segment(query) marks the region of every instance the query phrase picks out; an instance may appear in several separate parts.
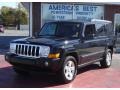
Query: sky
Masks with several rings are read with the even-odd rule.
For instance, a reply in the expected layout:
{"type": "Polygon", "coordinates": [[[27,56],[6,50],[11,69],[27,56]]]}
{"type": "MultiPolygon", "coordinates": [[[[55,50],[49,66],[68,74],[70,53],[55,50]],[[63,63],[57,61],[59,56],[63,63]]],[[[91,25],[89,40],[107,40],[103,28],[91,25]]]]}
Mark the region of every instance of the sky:
{"type": "Polygon", "coordinates": [[[18,4],[18,2],[0,2],[0,8],[3,6],[8,6],[9,7],[16,8],[18,4]]]}

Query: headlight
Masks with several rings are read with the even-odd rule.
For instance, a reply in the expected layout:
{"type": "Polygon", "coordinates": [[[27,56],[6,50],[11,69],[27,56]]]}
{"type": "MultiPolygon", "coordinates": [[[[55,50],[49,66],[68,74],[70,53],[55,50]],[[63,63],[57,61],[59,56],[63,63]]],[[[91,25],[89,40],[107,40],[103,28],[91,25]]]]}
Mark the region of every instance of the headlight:
{"type": "Polygon", "coordinates": [[[10,43],[10,51],[11,53],[15,53],[16,45],[15,43],[10,43]]]}
{"type": "Polygon", "coordinates": [[[50,47],[46,46],[41,46],[41,57],[48,57],[48,56],[50,52],[50,47]]]}

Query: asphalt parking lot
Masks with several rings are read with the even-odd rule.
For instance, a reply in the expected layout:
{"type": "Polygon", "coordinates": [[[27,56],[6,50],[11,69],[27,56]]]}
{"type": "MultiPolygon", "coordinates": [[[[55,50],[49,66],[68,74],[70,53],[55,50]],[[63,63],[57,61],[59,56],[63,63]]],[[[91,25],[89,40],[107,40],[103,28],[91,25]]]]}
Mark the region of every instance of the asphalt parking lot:
{"type": "Polygon", "coordinates": [[[111,67],[106,69],[101,69],[99,66],[99,64],[93,64],[89,66],[79,69],[78,75],[77,76],[74,81],[68,84],[64,84],[59,81],[57,76],[49,74],[43,73],[45,74],[37,73],[33,73],[29,76],[22,77],[16,74],[13,70],[11,65],[7,63],[4,59],[4,55],[0,55],[0,87],[4,87],[8,88],[13,87],[11,88],[18,87],[23,87],[21,88],[29,87],[33,88],[40,87],[44,87],[49,88],[47,87],[66,88],[97,88],[95,87],[100,88],[117,88],[119,87],[120,89],[120,58],[119,54],[114,54],[113,57],[113,63],[111,67]]]}

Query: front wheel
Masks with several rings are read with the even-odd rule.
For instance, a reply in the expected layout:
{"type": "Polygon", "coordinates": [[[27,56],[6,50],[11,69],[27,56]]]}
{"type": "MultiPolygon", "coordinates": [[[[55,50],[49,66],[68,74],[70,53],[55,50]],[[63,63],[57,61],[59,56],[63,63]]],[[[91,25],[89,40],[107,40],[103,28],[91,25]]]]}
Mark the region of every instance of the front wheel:
{"type": "Polygon", "coordinates": [[[72,56],[67,56],[65,60],[62,68],[60,72],[60,77],[61,77],[63,82],[65,83],[69,83],[69,82],[73,81],[77,73],[77,64],[76,59],[72,56]]]}
{"type": "Polygon", "coordinates": [[[105,53],[105,55],[102,61],[100,61],[101,67],[106,68],[110,67],[112,63],[112,51],[109,49],[107,49],[105,53]]]}

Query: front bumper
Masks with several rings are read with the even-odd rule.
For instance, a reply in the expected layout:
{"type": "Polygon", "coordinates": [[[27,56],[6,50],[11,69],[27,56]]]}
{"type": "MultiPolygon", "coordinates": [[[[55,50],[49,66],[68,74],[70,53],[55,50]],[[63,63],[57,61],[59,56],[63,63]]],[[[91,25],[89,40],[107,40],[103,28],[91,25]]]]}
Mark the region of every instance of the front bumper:
{"type": "Polygon", "coordinates": [[[39,70],[48,71],[52,72],[50,71],[54,72],[58,71],[61,67],[61,60],[60,59],[56,59],[42,58],[32,58],[24,57],[9,53],[6,53],[5,58],[5,60],[14,66],[18,67],[25,70],[39,70]]]}

